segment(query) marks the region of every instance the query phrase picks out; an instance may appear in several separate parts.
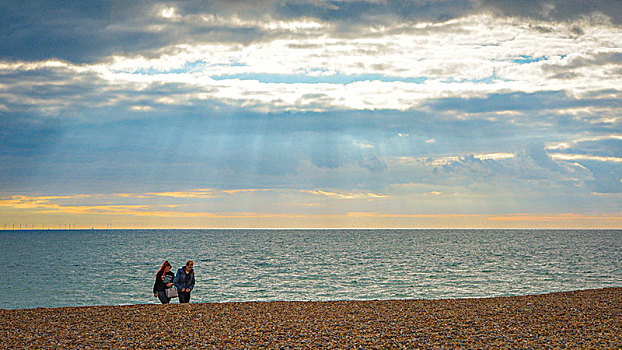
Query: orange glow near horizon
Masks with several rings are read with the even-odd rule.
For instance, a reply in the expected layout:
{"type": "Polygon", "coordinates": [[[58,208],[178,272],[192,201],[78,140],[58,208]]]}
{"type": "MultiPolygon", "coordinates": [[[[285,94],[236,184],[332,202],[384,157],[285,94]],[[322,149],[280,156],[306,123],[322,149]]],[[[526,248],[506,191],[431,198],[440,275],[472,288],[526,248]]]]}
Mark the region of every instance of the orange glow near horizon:
{"type": "MultiPolygon", "coordinates": [[[[323,212],[307,213],[302,208],[295,212],[226,211],[197,210],[196,204],[171,203],[163,204],[129,204],[111,203],[108,198],[120,195],[33,196],[17,195],[0,200],[0,229],[22,224],[37,227],[53,227],[62,222],[71,223],[78,228],[103,227],[126,228],[455,228],[515,228],[622,229],[622,213],[581,214],[577,213],[517,213],[495,214],[462,214],[450,213],[428,214],[407,214],[372,211],[353,211],[342,213],[337,213],[327,210],[323,212]],[[102,204],[95,204],[91,201],[96,197],[102,200],[102,204]],[[80,203],[86,200],[90,202],[80,203]]],[[[360,196],[346,195],[362,201],[378,197],[367,193],[360,196]]],[[[143,199],[144,195],[134,195],[122,194],[122,198],[143,199]]],[[[247,193],[253,190],[241,190],[239,191],[213,191],[216,192],[247,193]]],[[[317,192],[321,196],[327,196],[322,192],[317,192]]],[[[331,199],[336,196],[330,192],[331,199]]],[[[199,190],[185,193],[197,193],[199,190]]],[[[185,192],[174,192],[180,194],[185,192]]]]}

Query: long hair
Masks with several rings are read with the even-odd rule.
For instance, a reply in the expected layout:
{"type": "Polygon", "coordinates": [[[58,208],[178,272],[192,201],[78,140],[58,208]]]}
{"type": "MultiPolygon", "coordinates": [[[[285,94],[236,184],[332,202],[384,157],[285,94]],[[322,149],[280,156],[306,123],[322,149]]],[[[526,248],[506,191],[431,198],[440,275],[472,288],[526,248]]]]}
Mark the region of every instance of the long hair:
{"type": "Polygon", "coordinates": [[[164,262],[156,274],[156,277],[160,274],[162,273],[163,274],[166,267],[172,266],[168,261],[164,261],[164,262]]]}

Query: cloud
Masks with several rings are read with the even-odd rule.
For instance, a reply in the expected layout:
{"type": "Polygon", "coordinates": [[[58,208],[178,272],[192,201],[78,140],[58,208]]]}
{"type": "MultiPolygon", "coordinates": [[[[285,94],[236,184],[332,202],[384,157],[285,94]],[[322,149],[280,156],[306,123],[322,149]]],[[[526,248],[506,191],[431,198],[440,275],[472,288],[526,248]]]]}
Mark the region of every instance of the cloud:
{"type": "Polygon", "coordinates": [[[143,211],[149,208],[149,206],[143,205],[78,205],[66,204],[67,200],[77,200],[78,202],[83,199],[90,199],[94,197],[91,193],[90,195],[59,196],[28,196],[20,195],[12,196],[8,198],[0,199],[0,207],[6,207],[14,209],[31,210],[37,213],[52,213],[75,214],[123,214],[136,211],[143,211]]]}
{"type": "Polygon", "coordinates": [[[109,202],[62,203],[104,212],[203,213],[273,213],[321,215],[356,213],[380,213],[388,215],[489,212],[525,212],[525,207],[549,213],[557,202],[562,212],[619,210],[620,173],[622,92],[619,5],[599,0],[592,6],[585,2],[538,1],[519,6],[507,1],[251,1],[94,3],[74,4],[30,1],[0,4],[0,186],[1,194],[86,193],[108,196],[109,202]],[[365,199],[364,193],[383,193],[383,204],[365,199]],[[323,200],[340,196],[353,196],[348,202],[323,200]],[[321,197],[303,191],[321,191],[338,195],[321,197]]]}
{"type": "Polygon", "coordinates": [[[534,145],[529,145],[526,151],[528,156],[535,161],[535,163],[542,167],[553,171],[562,173],[566,173],[566,170],[555,162],[544,150],[544,146],[540,144],[532,144],[534,145]]]}
{"type": "Polygon", "coordinates": [[[372,155],[373,156],[366,157],[363,159],[359,161],[359,165],[364,168],[368,169],[369,171],[376,172],[380,172],[386,169],[387,169],[387,164],[383,161],[377,157],[372,155]]]}
{"type": "Polygon", "coordinates": [[[551,109],[561,107],[573,107],[585,103],[568,97],[564,92],[556,91],[545,91],[534,93],[517,92],[509,93],[494,93],[484,97],[462,98],[448,98],[432,100],[430,103],[431,107],[437,110],[450,110],[461,111],[469,113],[474,113],[506,111],[526,111],[547,109],[551,109]]]}
{"type": "Polygon", "coordinates": [[[618,221],[622,220],[620,217],[608,215],[584,215],[569,213],[565,214],[552,214],[544,215],[522,214],[515,214],[511,215],[490,217],[488,220],[497,221],[531,222],[545,222],[568,221],[577,221],[592,222],[592,224],[599,221],[610,221],[608,220],[618,221]]]}
{"type": "Polygon", "coordinates": [[[422,22],[436,22],[445,21],[474,12],[475,3],[467,0],[449,1],[444,0],[432,2],[426,1],[401,1],[390,0],[388,1],[299,1],[292,1],[282,2],[280,6],[276,7],[278,14],[286,18],[312,17],[329,22],[336,22],[342,25],[353,26],[362,23],[380,25],[387,24],[393,21],[422,22]]]}
{"type": "MultiPolygon", "coordinates": [[[[470,1],[466,0],[418,1],[274,1],[244,2],[214,1],[155,2],[139,1],[124,4],[116,2],[73,4],[58,2],[26,0],[17,5],[5,2],[0,7],[2,30],[0,36],[0,44],[3,48],[0,59],[15,61],[39,61],[54,59],[80,64],[110,62],[116,57],[127,59],[143,58],[156,59],[185,52],[194,47],[216,45],[232,46],[238,51],[249,45],[285,40],[287,45],[299,45],[297,49],[326,48],[326,37],[338,39],[379,38],[380,46],[365,47],[359,43],[350,53],[391,53],[397,47],[390,45],[405,32],[418,39],[412,44],[419,44],[428,40],[430,34],[453,33],[456,39],[463,39],[465,34],[482,33],[478,27],[473,30],[451,21],[463,21],[477,16],[477,22],[483,22],[481,16],[496,14],[499,24],[505,21],[504,16],[524,16],[540,21],[531,26],[538,32],[556,33],[559,21],[578,20],[595,12],[609,16],[614,23],[620,23],[620,5],[613,1],[579,2],[554,1],[538,2],[524,6],[505,1],[470,1]],[[545,20],[556,21],[549,25],[545,20]]],[[[585,26],[596,24],[587,22],[582,29],[575,24],[568,25],[567,32],[575,35],[592,37],[585,26]]],[[[390,67],[396,64],[395,60],[382,58],[367,67],[390,67]]],[[[462,60],[461,68],[478,66],[462,60]]],[[[480,36],[481,40],[491,40],[492,36],[480,36]]]]}
{"type": "MultiPolygon", "coordinates": [[[[119,8],[117,13],[110,3],[74,5],[62,2],[30,1],[24,1],[17,5],[3,2],[0,11],[0,21],[3,25],[0,38],[3,48],[3,58],[15,60],[44,60],[50,58],[56,58],[79,62],[98,60],[104,55],[109,55],[116,49],[130,49],[129,41],[122,41],[124,33],[118,31],[114,32],[109,29],[113,18],[126,22],[131,17],[142,18],[135,7],[125,6],[119,8]]],[[[138,32],[132,34],[128,33],[139,47],[148,41],[154,42],[157,36],[138,32]]]]}
{"type": "MultiPolygon", "coordinates": [[[[273,186],[295,188],[304,184],[324,188],[367,186],[371,189],[381,189],[392,184],[413,182],[413,177],[433,177],[425,162],[395,163],[394,159],[427,157],[433,159],[469,157],[459,163],[466,177],[477,174],[504,179],[512,172],[530,177],[550,177],[546,171],[553,171],[552,163],[567,164],[550,158],[552,154],[561,154],[561,150],[531,150],[529,158],[533,165],[517,155],[530,144],[549,144],[550,135],[571,142],[577,131],[598,136],[602,131],[602,125],[589,126],[583,123],[563,125],[554,123],[555,118],[542,112],[524,115],[496,115],[496,120],[488,120],[490,113],[484,104],[484,112],[478,113],[474,107],[469,117],[458,121],[455,112],[440,111],[435,114],[417,111],[358,112],[354,111],[311,113],[255,113],[237,109],[211,109],[207,106],[155,109],[146,117],[135,117],[125,120],[82,118],[74,120],[29,121],[18,116],[0,132],[5,136],[0,139],[4,185],[8,188],[41,190],[50,178],[58,178],[58,190],[71,191],[89,188],[99,191],[132,192],[138,189],[147,192],[168,192],[158,190],[163,186],[175,192],[182,188],[252,188],[273,186]],[[67,172],[54,164],[69,164],[80,171],[67,172]],[[553,124],[539,126],[538,133],[533,130],[545,118],[553,124]],[[545,173],[535,167],[536,159],[544,165],[545,173]],[[397,130],[408,133],[410,137],[399,137],[397,130]],[[505,169],[509,161],[516,163],[512,168],[505,169]],[[436,139],[436,143],[425,143],[430,139],[436,139]],[[556,129],[555,134],[549,130],[553,125],[556,129]],[[360,145],[375,145],[366,149],[360,145]]],[[[600,153],[584,152],[591,155],[616,156],[615,143],[603,142],[600,153]]]]}
{"type": "MultiPolygon", "coordinates": [[[[619,65],[619,48],[614,44],[620,32],[618,28],[596,23],[588,24],[582,37],[575,40],[564,40],[560,33],[570,31],[571,24],[551,23],[551,34],[543,36],[517,22],[479,14],[434,24],[408,25],[389,23],[371,33],[361,30],[348,40],[338,37],[329,24],[308,19],[275,19],[273,11],[263,20],[229,13],[225,17],[189,14],[192,5],[174,10],[182,19],[178,22],[162,18],[161,13],[170,9],[154,3],[146,12],[145,18],[158,18],[153,25],[162,26],[161,45],[141,51],[114,50],[109,53],[101,53],[99,60],[49,59],[52,55],[33,61],[32,57],[5,57],[6,61],[0,62],[4,93],[0,101],[9,111],[31,108],[47,113],[70,115],[71,109],[128,105],[125,108],[143,111],[163,105],[181,105],[218,104],[251,109],[262,112],[299,110],[316,111],[353,109],[364,110],[406,110],[419,108],[438,98],[457,99],[472,98],[476,104],[487,98],[495,109],[494,102],[512,103],[511,97],[519,103],[533,97],[529,107],[547,101],[541,98],[545,93],[581,97],[605,92],[604,86],[614,86],[622,77],[617,72],[619,65]],[[261,39],[244,42],[250,36],[243,33],[233,34],[230,40],[194,32],[192,28],[217,25],[234,31],[244,28],[261,33],[261,39]],[[494,95],[505,99],[492,102],[494,95]],[[435,43],[443,41],[443,48],[435,43]]],[[[209,6],[197,6],[198,13],[222,9],[227,13],[232,10],[218,2],[209,6]]],[[[356,2],[354,6],[390,6],[386,4],[356,2]]],[[[527,107],[510,105],[505,109],[523,110],[527,107]]],[[[141,31],[143,23],[138,21],[132,30],[141,31]]],[[[127,30],[121,24],[109,30],[127,30]]]]}
{"type": "Polygon", "coordinates": [[[552,64],[543,66],[543,71],[548,73],[567,74],[575,73],[576,74],[581,74],[576,72],[585,69],[592,69],[591,73],[593,74],[596,68],[604,66],[610,66],[614,73],[616,68],[622,67],[622,52],[601,52],[597,53],[576,55],[578,54],[572,55],[568,58],[556,64],[552,64]]]}
{"type": "Polygon", "coordinates": [[[580,155],[609,158],[615,158],[619,155],[622,155],[622,135],[616,134],[612,134],[608,135],[603,135],[592,137],[576,139],[569,142],[556,143],[547,145],[546,149],[557,154],[580,155]]]}
{"type": "Polygon", "coordinates": [[[87,3],[78,5],[63,2],[35,1],[26,0],[17,5],[5,3],[0,8],[0,23],[4,23],[0,38],[3,49],[2,58],[13,60],[44,60],[52,58],[79,63],[101,62],[114,55],[129,55],[159,56],[158,51],[169,46],[194,42],[230,41],[240,43],[247,43],[257,39],[264,35],[263,29],[256,25],[235,25],[234,21],[226,25],[218,23],[210,23],[209,18],[214,14],[213,10],[219,7],[198,1],[194,1],[170,7],[165,3],[138,1],[124,4],[119,2],[87,3]],[[162,16],[166,13],[177,16],[162,16]]]}
{"type": "Polygon", "coordinates": [[[195,189],[197,190],[187,191],[165,192],[152,192],[145,194],[148,196],[160,196],[164,197],[183,198],[211,198],[215,197],[214,191],[207,189],[195,189]]]}
{"type": "Polygon", "coordinates": [[[590,172],[591,177],[585,180],[590,189],[596,193],[622,193],[622,184],[620,181],[620,176],[622,169],[622,136],[618,134],[611,134],[594,137],[580,138],[567,142],[552,144],[546,147],[554,160],[577,164],[590,172]]]}
{"type": "Polygon", "coordinates": [[[311,159],[314,165],[325,168],[338,168],[344,165],[352,160],[344,157],[344,153],[350,153],[355,147],[347,143],[343,142],[337,136],[320,136],[318,142],[310,143],[311,151],[311,159]]]}
{"type": "Polygon", "coordinates": [[[579,1],[550,0],[544,1],[536,0],[532,0],[517,2],[509,0],[483,0],[481,3],[482,8],[494,11],[499,15],[508,16],[515,16],[541,20],[565,21],[581,19],[586,16],[597,14],[609,17],[613,22],[618,24],[622,22],[622,6],[619,2],[604,0],[589,1],[585,0],[579,1]]]}
{"type": "Polygon", "coordinates": [[[378,199],[387,198],[387,196],[385,195],[374,193],[351,193],[335,192],[320,190],[302,190],[301,192],[310,194],[329,198],[333,198],[345,200],[352,199],[378,199]]]}

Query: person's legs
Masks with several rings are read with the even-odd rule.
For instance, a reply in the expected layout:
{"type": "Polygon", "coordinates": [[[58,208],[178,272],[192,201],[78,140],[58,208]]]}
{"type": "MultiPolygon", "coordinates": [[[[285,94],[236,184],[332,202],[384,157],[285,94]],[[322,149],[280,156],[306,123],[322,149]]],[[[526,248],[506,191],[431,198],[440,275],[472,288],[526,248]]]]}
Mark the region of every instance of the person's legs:
{"type": "Polygon", "coordinates": [[[165,291],[158,291],[157,293],[158,297],[162,304],[167,304],[171,301],[170,300],[167,296],[165,291]]]}
{"type": "Polygon", "coordinates": [[[182,303],[189,303],[190,299],[190,292],[180,292],[179,295],[179,302],[182,303]]]}

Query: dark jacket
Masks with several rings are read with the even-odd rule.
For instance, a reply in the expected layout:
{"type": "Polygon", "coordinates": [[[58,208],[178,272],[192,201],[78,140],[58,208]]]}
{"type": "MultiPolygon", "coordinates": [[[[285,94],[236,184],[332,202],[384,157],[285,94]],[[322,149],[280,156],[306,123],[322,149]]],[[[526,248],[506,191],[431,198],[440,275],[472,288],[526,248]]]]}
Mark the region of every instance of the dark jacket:
{"type": "Polygon", "coordinates": [[[177,272],[174,279],[173,284],[179,289],[177,290],[181,292],[182,289],[188,289],[192,290],[195,284],[194,269],[190,270],[189,274],[186,274],[185,267],[186,266],[182,266],[177,272]]]}
{"type": "MultiPolygon", "coordinates": [[[[154,294],[159,291],[165,291],[166,287],[165,283],[163,282],[162,277],[163,272],[158,272],[155,279],[155,283],[153,289],[154,294]]],[[[173,282],[175,275],[170,271],[165,273],[167,274],[165,275],[170,276],[170,281],[169,283],[173,282]]]]}

